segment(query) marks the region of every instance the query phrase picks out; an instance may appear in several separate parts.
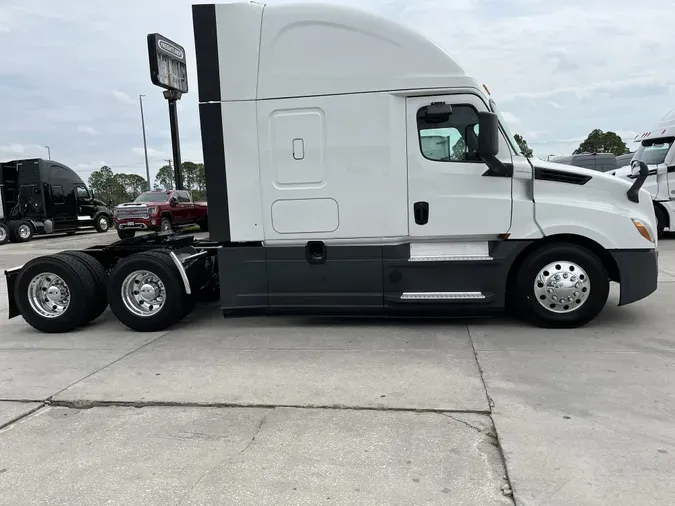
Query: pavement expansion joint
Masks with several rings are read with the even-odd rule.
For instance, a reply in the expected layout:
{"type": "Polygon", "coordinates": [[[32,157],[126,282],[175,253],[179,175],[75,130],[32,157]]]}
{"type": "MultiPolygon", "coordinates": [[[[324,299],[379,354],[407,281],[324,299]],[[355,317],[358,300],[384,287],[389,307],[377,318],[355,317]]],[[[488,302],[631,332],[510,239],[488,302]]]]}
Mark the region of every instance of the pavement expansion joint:
{"type": "Polygon", "coordinates": [[[52,406],[63,407],[75,409],[89,409],[97,407],[133,407],[137,408],[152,407],[176,407],[215,408],[261,408],[266,409],[283,408],[306,409],[328,409],[337,410],[399,412],[428,413],[440,413],[473,414],[489,416],[491,411],[485,410],[463,410],[420,408],[399,408],[383,406],[360,406],[335,404],[331,405],[324,405],[304,404],[300,405],[286,404],[256,404],[205,402],[207,403],[193,402],[149,401],[111,401],[83,399],[79,400],[61,400],[49,399],[43,403],[52,406]]]}

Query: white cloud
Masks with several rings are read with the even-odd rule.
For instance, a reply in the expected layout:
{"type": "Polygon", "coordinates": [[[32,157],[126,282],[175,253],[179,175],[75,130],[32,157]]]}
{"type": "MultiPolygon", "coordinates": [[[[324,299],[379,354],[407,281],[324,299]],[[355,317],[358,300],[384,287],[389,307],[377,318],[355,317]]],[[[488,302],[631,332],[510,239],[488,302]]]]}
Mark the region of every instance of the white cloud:
{"type": "MultiPolygon", "coordinates": [[[[535,0],[329,0],[338,3],[365,8],[414,27],[448,50],[467,72],[488,85],[498,103],[516,118],[509,119],[538,151],[543,142],[563,153],[578,147],[568,139],[583,139],[594,128],[624,132],[648,130],[675,102],[675,67],[668,65],[675,42],[672,0],[652,0],[637,6],[632,0],[613,0],[609,10],[607,0],[568,0],[559,3],[535,0]],[[639,23],[625,22],[631,19],[649,20],[649,30],[639,23]]],[[[42,144],[50,145],[55,158],[74,167],[83,160],[106,159],[112,168],[144,172],[138,93],[146,95],[143,101],[152,172],[156,171],[171,154],[166,103],[159,88],[150,85],[145,35],[158,30],[186,47],[191,91],[180,100],[181,148],[184,160],[202,160],[191,5],[211,0],[148,0],[124,3],[123,7],[89,0],[70,0],[64,4],[50,0],[2,0],[0,10],[0,46],[11,50],[0,52],[0,112],[12,121],[0,121],[0,157],[47,156],[42,144]]],[[[291,0],[267,0],[273,4],[291,0]]]]}
{"type": "MultiPolygon", "coordinates": [[[[170,155],[166,152],[161,151],[153,148],[148,148],[147,150],[148,154],[148,158],[159,158],[163,160],[170,158],[170,155]]],[[[144,147],[134,147],[131,149],[134,154],[145,157],[144,147]]]]}
{"type": "Polygon", "coordinates": [[[520,119],[514,114],[508,111],[504,111],[503,110],[502,115],[507,124],[512,125],[518,125],[522,123],[520,119]]]}
{"type": "Polygon", "coordinates": [[[94,128],[90,126],[86,125],[82,125],[78,126],[78,132],[85,133],[91,135],[98,135],[98,131],[94,128]]]}
{"type": "Polygon", "coordinates": [[[125,93],[121,91],[116,90],[112,90],[114,91],[111,91],[112,95],[121,103],[127,105],[133,105],[136,103],[135,102],[130,96],[125,93]]]}

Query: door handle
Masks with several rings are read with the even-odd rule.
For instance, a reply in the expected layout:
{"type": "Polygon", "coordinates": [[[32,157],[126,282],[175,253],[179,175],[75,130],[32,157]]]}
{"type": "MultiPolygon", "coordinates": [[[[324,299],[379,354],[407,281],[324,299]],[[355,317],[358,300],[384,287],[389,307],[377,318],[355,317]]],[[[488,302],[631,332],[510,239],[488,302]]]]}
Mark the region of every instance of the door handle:
{"type": "Polygon", "coordinates": [[[424,225],[428,223],[429,217],[429,203],[421,201],[414,204],[414,215],[416,224],[420,225],[424,225]]]}

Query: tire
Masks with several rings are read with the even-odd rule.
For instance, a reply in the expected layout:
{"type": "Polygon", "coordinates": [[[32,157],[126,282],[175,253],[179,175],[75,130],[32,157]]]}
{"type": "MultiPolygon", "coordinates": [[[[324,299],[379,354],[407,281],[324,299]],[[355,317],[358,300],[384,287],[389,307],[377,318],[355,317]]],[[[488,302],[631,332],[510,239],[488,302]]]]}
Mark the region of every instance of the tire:
{"type": "Polygon", "coordinates": [[[20,243],[28,242],[33,239],[34,231],[33,227],[28,221],[22,220],[21,221],[11,222],[10,225],[10,238],[13,238],[13,241],[20,243]]]}
{"type": "Polygon", "coordinates": [[[160,231],[163,232],[172,232],[173,230],[172,222],[170,218],[166,217],[162,217],[161,220],[160,227],[160,231]]]}
{"type": "Polygon", "coordinates": [[[95,217],[94,224],[95,229],[99,233],[103,233],[108,232],[110,227],[110,223],[108,217],[104,214],[100,214],[95,217]]]}
{"type": "Polygon", "coordinates": [[[657,220],[657,233],[659,238],[663,237],[665,229],[669,224],[668,216],[664,209],[659,206],[660,205],[655,205],[655,212],[657,220]]]}
{"type": "Polygon", "coordinates": [[[4,223],[0,223],[0,245],[3,245],[10,241],[10,230],[8,226],[4,223]]]}
{"type": "Polygon", "coordinates": [[[94,292],[90,294],[93,302],[90,313],[85,323],[89,323],[100,317],[105,311],[108,305],[107,298],[107,274],[102,264],[90,255],[80,251],[65,251],[58,254],[71,257],[75,259],[86,267],[92,276],[95,283],[95,288],[94,292]]]}
{"type": "Polygon", "coordinates": [[[178,322],[184,315],[184,304],[186,296],[182,280],[175,266],[166,252],[153,251],[137,253],[119,262],[108,278],[107,296],[112,311],[121,323],[133,330],[141,332],[151,332],[163,330],[178,322]],[[159,310],[154,309],[155,303],[147,307],[148,302],[134,303],[132,299],[137,297],[141,299],[140,294],[127,291],[127,286],[135,286],[130,283],[126,285],[125,280],[137,271],[146,271],[157,277],[164,285],[163,293],[164,299],[159,310]],[[143,316],[138,313],[153,311],[157,312],[143,316]],[[129,306],[133,307],[134,313],[129,306]]]}
{"type": "Polygon", "coordinates": [[[92,310],[93,301],[91,295],[96,289],[95,281],[87,268],[80,262],[73,258],[63,255],[39,257],[28,262],[21,270],[16,281],[14,295],[16,305],[25,321],[34,328],[44,333],[61,333],[70,331],[84,324],[92,310]],[[44,313],[46,308],[40,303],[32,302],[28,292],[31,282],[39,277],[48,276],[43,279],[46,284],[53,283],[57,285],[47,274],[57,275],[67,285],[69,296],[69,302],[61,313],[55,316],[49,317],[36,311],[35,307],[40,307],[44,313]]]}
{"type": "Polygon", "coordinates": [[[543,247],[531,253],[526,257],[515,278],[511,301],[517,315],[537,326],[545,328],[573,328],[581,326],[592,320],[603,310],[609,296],[609,276],[603,262],[591,251],[581,246],[570,243],[555,243],[543,247]],[[535,285],[541,272],[545,282],[535,285]],[[556,286],[556,280],[558,287],[549,287],[549,282],[556,286]],[[554,276],[561,275],[559,282],[554,276]],[[560,295],[566,298],[561,302],[560,295]],[[566,285],[561,289],[559,284],[566,285]]]}
{"type": "Polygon", "coordinates": [[[133,230],[119,230],[118,228],[117,232],[120,239],[129,239],[135,237],[135,231],[133,230]]]}

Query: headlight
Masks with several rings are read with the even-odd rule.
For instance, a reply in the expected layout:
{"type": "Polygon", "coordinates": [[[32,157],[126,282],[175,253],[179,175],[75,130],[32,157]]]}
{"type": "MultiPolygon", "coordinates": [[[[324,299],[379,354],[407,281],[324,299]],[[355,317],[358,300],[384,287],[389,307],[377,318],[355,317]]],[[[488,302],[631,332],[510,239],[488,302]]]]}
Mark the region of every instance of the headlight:
{"type": "Polygon", "coordinates": [[[644,238],[653,243],[654,243],[654,237],[648,226],[640,220],[633,218],[632,221],[637,230],[644,238]]]}
{"type": "Polygon", "coordinates": [[[152,216],[156,214],[157,212],[157,207],[149,207],[148,206],[147,211],[148,216],[152,216]]]}
{"type": "Polygon", "coordinates": [[[118,216],[118,210],[116,206],[113,210],[113,216],[116,217],[118,216]]]}

